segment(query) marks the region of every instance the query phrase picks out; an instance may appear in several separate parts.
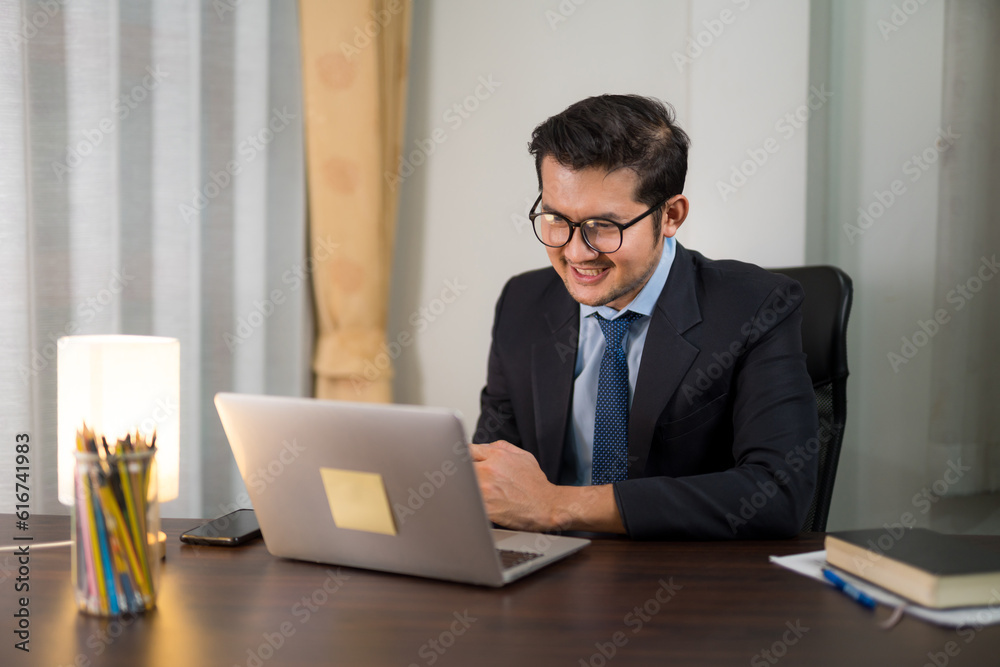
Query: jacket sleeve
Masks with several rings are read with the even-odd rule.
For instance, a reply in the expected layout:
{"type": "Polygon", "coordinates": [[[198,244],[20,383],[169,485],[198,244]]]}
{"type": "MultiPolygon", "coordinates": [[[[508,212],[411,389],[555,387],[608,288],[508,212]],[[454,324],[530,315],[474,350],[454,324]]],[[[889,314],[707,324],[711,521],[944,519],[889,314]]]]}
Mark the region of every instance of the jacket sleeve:
{"type": "MultiPolygon", "coordinates": [[[[641,539],[746,539],[791,537],[799,533],[811,501],[817,474],[817,417],[815,396],[807,370],[801,342],[801,287],[795,282],[783,298],[779,287],[770,293],[756,313],[731,378],[733,435],[732,450],[735,466],[724,471],[684,477],[654,477],[631,479],[614,484],[615,498],[629,537],[641,539]]],[[[689,446],[683,441],[676,446],[689,446]]]]}

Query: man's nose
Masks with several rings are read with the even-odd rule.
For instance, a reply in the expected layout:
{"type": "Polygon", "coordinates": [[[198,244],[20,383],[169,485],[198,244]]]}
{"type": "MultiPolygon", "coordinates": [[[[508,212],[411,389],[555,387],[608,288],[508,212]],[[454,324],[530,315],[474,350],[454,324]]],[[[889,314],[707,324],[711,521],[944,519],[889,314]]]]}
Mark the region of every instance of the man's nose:
{"type": "Polygon", "coordinates": [[[577,228],[569,242],[564,249],[564,255],[568,261],[575,264],[595,260],[600,254],[588,245],[584,238],[583,232],[581,228],[577,228]]]}

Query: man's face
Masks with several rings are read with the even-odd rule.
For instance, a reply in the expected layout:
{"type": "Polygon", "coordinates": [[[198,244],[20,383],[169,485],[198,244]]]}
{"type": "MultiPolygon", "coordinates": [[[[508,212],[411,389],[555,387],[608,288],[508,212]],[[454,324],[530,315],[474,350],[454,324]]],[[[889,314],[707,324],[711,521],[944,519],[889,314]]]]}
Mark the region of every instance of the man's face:
{"type": "MultiPolygon", "coordinates": [[[[619,310],[628,304],[639,292],[655,270],[662,252],[664,236],[673,236],[677,228],[665,219],[660,233],[654,237],[654,220],[652,213],[624,231],[621,247],[615,253],[598,253],[586,244],[579,229],[575,230],[568,244],[559,248],[546,247],[550,261],[564,282],[569,293],[577,302],[592,306],[606,305],[619,310]]],[[[576,222],[591,218],[603,218],[624,224],[647,210],[648,206],[632,199],[638,183],[638,176],[631,169],[621,169],[611,173],[593,167],[575,171],[562,165],[549,155],[542,160],[542,198],[538,210],[555,213],[576,222]]]]}

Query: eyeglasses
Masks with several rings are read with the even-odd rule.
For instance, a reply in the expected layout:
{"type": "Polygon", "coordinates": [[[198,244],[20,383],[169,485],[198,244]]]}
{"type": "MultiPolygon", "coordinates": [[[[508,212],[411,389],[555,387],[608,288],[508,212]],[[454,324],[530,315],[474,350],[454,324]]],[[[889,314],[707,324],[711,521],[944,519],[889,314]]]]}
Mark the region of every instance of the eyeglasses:
{"type": "Polygon", "coordinates": [[[558,248],[568,244],[576,228],[580,228],[585,243],[596,252],[607,254],[616,252],[622,246],[624,230],[632,226],[663,205],[670,197],[664,199],[637,217],[624,224],[601,218],[593,218],[578,222],[574,222],[562,216],[552,213],[534,211],[543,197],[540,193],[528,216],[533,224],[534,233],[540,242],[549,247],[558,248]]]}

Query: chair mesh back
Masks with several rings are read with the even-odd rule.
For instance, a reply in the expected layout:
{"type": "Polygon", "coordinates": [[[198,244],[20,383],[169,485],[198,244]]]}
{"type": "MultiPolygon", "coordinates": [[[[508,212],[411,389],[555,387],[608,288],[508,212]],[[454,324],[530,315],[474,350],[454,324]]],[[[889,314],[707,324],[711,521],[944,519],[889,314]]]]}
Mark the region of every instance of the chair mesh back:
{"type": "Polygon", "coordinates": [[[825,513],[822,506],[826,495],[823,490],[832,488],[843,430],[843,423],[838,424],[835,418],[833,382],[815,388],[819,426],[817,438],[807,446],[808,453],[813,454],[813,449],[817,450],[815,454],[818,458],[817,491],[814,496],[803,526],[803,531],[825,531],[825,513]]]}

